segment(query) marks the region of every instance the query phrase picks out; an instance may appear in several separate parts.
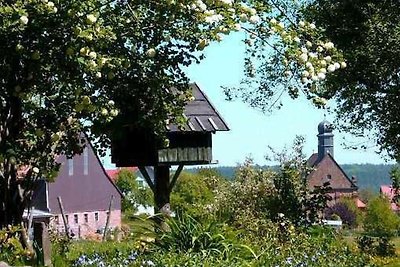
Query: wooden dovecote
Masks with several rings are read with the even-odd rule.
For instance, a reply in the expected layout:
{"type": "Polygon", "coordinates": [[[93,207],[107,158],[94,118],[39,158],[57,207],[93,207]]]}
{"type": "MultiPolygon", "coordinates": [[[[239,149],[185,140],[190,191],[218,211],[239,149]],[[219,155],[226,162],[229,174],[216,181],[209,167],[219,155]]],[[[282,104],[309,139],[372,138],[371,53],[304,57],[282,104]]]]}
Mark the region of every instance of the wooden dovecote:
{"type": "Polygon", "coordinates": [[[154,135],[150,130],[134,129],[127,127],[120,135],[120,139],[112,141],[112,161],[117,167],[138,166],[148,166],[195,165],[208,164],[212,162],[212,134],[218,131],[229,131],[228,126],[204,93],[196,84],[191,84],[194,100],[186,104],[184,114],[187,119],[187,123],[179,128],[177,125],[169,125],[167,131],[167,137],[169,140],[169,147],[164,147],[158,143],[154,135]]]}

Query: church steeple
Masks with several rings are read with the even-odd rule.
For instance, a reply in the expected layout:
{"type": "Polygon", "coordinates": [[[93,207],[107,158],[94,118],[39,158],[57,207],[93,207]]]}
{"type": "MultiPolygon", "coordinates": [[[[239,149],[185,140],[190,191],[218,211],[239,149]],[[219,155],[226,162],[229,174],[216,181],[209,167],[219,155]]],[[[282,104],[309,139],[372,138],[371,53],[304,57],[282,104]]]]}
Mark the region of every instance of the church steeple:
{"type": "Polygon", "coordinates": [[[332,132],[334,127],[331,123],[326,120],[325,120],[318,124],[318,127],[318,155],[317,162],[320,162],[323,158],[323,157],[329,153],[333,158],[334,153],[333,136],[334,136],[332,132]]]}

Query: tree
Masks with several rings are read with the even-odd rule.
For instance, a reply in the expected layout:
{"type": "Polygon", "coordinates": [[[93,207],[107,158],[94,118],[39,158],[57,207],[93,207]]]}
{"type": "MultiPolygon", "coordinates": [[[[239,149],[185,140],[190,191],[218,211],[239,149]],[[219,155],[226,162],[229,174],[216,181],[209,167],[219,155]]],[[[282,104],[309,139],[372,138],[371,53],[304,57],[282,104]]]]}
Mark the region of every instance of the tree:
{"type": "Polygon", "coordinates": [[[391,157],[400,160],[400,116],[399,76],[400,64],[399,60],[400,50],[398,44],[400,40],[400,8],[398,1],[348,0],[331,1],[327,0],[315,0],[306,6],[305,13],[307,18],[314,21],[325,28],[324,35],[333,41],[342,52],[348,63],[348,67],[345,72],[329,76],[320,95],[329,98],[334,97],[337,103],[336,114],[342,128],[357,134],[368,134],[371,129],[376,136],[377,143],[382,150],[386,150],[391,157]]]}
{"type": "Polygon", "coordinates": [[[367,209],[364,221],[364,228],[366,232],[373,236],[384,237],[391,237],[399,231],[400,221],[399,217],[391,210],[390,204],[389,200],[385,197],[380,196],[375,198],[368,203],[367,209]]]}
{"type": "Polygon", "coordinates": [[[150,188],[146,187],[142,187],[138,184],[136,175],[128,169],[121,169],[118,173],[117,179],[116,180],[116,184],[122,192],[124,196],[122,200],[122,210],[125,212],[133,212],[137,211],[138,205],[149,206],[153,205],[152,193],[150,188]]]}
{"type": "Polygon", "coordinates": [[[81,152],[84,145],[81,133],[86,132],[91,140],[97,139],[98,148],[105,148],[112,128],[125,123],[118,114],[131,114],[131,120],[140,124],[151,125],[156,131],[164,128],[166,120],[180,121],[184,104],[190,97],[187,85],[188,81],[180,66],[201,60],[201,51],[209,41],[218,39],[219,27],[224,26],[227,32],[232,28],[225,17],[237,11],[225,11],[228,6],[222,3],[215,8],[221,13],[213,23],[209,23],[210,17],[197,6],[193,8],[174,1],[153,2],[92,0],[88,1],[57,1],[19,0],[15,1],[2,1],[0,5],[0,88],[0,228],[9,224],[19,224],[32,192],[34,181],[42,177],[53,179],[60,165],[55,161],[56,155],[65,154],[69,157],[81,152]],[[163,88],[176,88],[173,94],[163,88]]]}
{"type": "MultiPolygon", "coordinates": [[[[221,41],[224,34],[241,29],[241,23],[246,31],[258,33],[261,38],[268,35],[266,29],[274,30],[281,37],[285,37],[286,25],[275,19],[276,11],[282,3],[271,5],[262,1],[242,1],[234,2],[230,0],[210,1],[193,0],[165,1],[141,1],[137,0],[119,1],[98,0],[80,1],[8,0],[0,2],[0,190],[0,228],[10,224],[20,224],[23,212],[30,200],[34,183],[39,178],[53,179],[60,167],[56,160],[57,155],[64,154],[70,157],[81,152],[85,143],[82,133],[86,133],[89,139],[96,142],[96,147],[102,151],[109,145],[109,137],[118,131],[122,125],[144,125],[153,130],[161,137],[166,124],[173,122],[180,124],[184,121],[182,114],[185,102],[191,98],[188,88],[188,80],[181,67],[199,62],[204,56],[201,51],[212,41],[221,41]]],[[[293,66],[298,66],[304,59],[300,45],[304,43],[305,32],[313,32],[314,24],[303,24],[302,34],[295,37],[295,44],[286,38],[282,44],[288,47],[287,56],[293,66]]],[[[295,35],[295,28],[288,28],[289,36],[295,35]]]]}

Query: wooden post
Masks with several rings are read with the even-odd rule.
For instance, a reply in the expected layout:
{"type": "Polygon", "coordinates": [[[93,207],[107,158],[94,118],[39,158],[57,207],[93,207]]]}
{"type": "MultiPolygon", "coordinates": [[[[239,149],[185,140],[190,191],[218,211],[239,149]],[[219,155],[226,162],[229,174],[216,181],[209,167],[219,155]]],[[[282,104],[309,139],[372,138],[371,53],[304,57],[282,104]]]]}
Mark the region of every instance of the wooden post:
{"type": "Polygon", "coordinates": [[[114,195],[111,195],[111,196],[108,209],[108,213],[105,227],[103,235],[102,240],[105,241],[106,237],[107,230],[109,225],[109,222],[111,214],[111,210],[114,198],[114,195]]]}
{"type": "Polygon", "coordinates": [[[155,189],[154,193],[155,205],[155,214],[160,213],[169,216],[171,215],[170,204],[170,166],[155,166],[154,179],[154,183],[155,189]]]}
{"type": "Polygon", "coordinates": [[[62,201],[60,196],[57,197],[57,198],[59,205],[59,206],[61,213],[65,229],[65,231],[67,238],[70,238],[69,231],[69,229],[68,224],[66,220],[63,206],[62,201]]]}

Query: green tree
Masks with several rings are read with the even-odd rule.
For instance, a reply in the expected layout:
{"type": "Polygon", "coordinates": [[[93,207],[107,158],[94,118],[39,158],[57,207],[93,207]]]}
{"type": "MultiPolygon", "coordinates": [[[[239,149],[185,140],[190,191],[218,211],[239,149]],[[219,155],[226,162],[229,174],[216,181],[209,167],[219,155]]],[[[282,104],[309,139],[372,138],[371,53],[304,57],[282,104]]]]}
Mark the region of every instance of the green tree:
{"type": "Polygon", "coordinates": [[[366,213],[364,221],[364,228],[367,233],[373,236],[384,237],[391,237],[395,235],[399,230],[400,224],[400,220],[398,216],[391,209],[389,200],[384,197],[380,196],[371,200],[368,204],[366,213]]]}
{"type": "MultiPolygon", "coordinates": [[[[142,1],[137,0],[119,1],[97,0],[80,1],[6,0],[0,2],[0,188],[0,228],[10,224],[21,224],[23,211],[30,201],[34,181],[42,177],[52,180],[56,175],[60,165],[55,161],[57,155],[64,154],[70,157],[81,152],[85,143],[82,139],[82,132],[86,133],[90,140],[96,140],[96,147],[104,152],[109,142],[109,137],[118,133],[123,125],[142,126],[148,127],[161,136],[167,123],[184,123],[182,114],[184,105],[191,97],[188,87],[188,79],[181,67],[200,62],[204,57],[202,50],[213,41],[221,41],[225,34],[242,29],[263,40],[267,37],[283,40],[274,45],[285,54],[284,69],[303,68],[307,54],[302,52],[302,45],[319,40],[314,24],[304,22],[300,28],[281,20],[281,13],[276,12],[289,1],[278,1],[271,3],[263,1],[198,0],[142,1]]],[[[341,57],[329,42],[325,53],[335,58],[341,57]]],[[[281,73],[282,68],[270,69],[274,74],[281,73]]],[[[254,47],[249,39],[245,44],[254,47]]],[[[255,43],[265,45],[261,40],[255,43]]]]}
{"type": "Polygon", "coordinates": [[[186,172],[182,172],[179,179],[176,184],[172,192],[171,197],[172,209],[176,212],[180,212],[186,213],[194,217],[201,217],[204,213],[204,206],[212,202],[214,195],[213,189],[211,185],[215,188],[217,186],[211,181],[207,182],[207,177],[200,174],[195,174],[186,172]]]}
{"type": "Polygon", "coordinates": [[[325,28],[324,35],[333,41],[342,52],[348,63],[348,67],[345,72],[329,76],[320,95],[329,98],[335,97],[337,104],[337,117],[343,129],[359,134],[368,134],[369,129],[373,129],[376,136],[377,144],[391,156],[396,159],[400,159],[400,140],[398,136],[400,132],[400,119],[399,78],[400,61],[396,59],[400,57],[400,49],[398,45],[400,41],[400,7],[398,1],[348,0],[331,1],[327,0],[313,0],[305,7],[305,13],[307,18],[314,21],[325,28]]]}
{"type": "Polygon", "coordinates": [[[117,179],[116,180],[116,184],[122,192],[124,196],[122,200],[122,211],[129,213],[134,213],[137,209],[138,205],[149,206],[154,204],[152,196],[152,192],[150,188],[146,187],[141,187],[137,180],[137,176],[133,172],[128,169],[121,169],[118,173],[117,179]]]}

